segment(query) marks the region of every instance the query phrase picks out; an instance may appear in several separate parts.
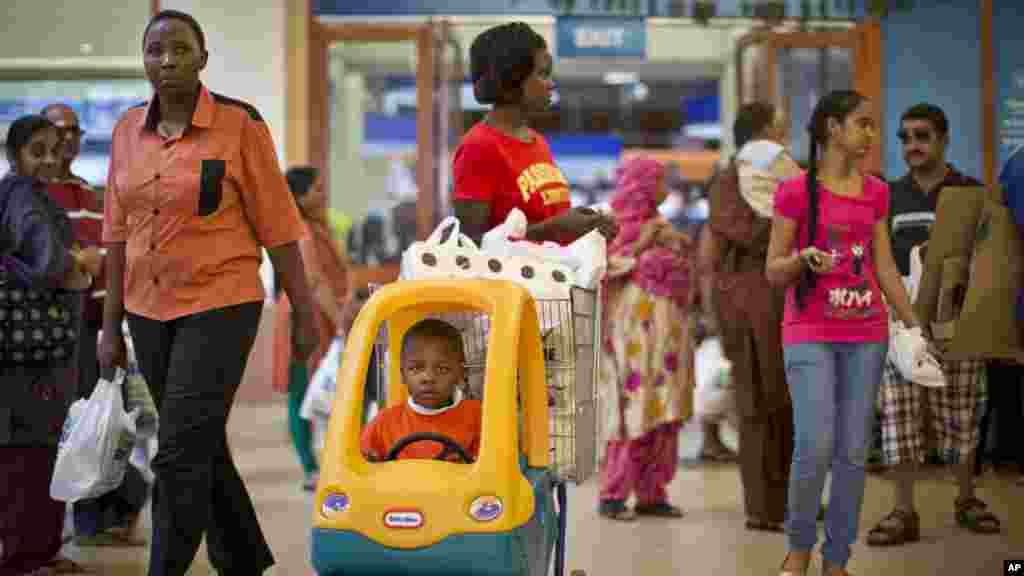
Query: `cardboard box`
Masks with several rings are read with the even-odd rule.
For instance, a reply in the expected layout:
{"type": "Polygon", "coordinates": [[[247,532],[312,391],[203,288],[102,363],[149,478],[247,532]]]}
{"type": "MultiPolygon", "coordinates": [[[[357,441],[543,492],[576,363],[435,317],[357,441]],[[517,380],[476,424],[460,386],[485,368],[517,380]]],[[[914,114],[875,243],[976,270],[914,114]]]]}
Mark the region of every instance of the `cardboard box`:
{"type": "Polygon", "coordinates": [[[914,310],[924,325],[930,325],[938,320],[937,316],[942,280],[942,272],[945,261],[958,259],[963,262],[969,262],[979,218],[988,193],[983,187],[946,187],[940,194],[936,210],[936,220],[930,231],[927,251],[924,256],[924,266],[914,310]]]}
{"type": "Polygon", "coordinates": [[[1002,202],[1001,192],[978,187],[950,187],[941,192],[936,211],[936,221],[931,231],[915,310],[921,322],[930,326],[936,339],[942,344],[948,360],[999,359],[1024,363],[1024,339],[1017,321],[1017,295],[1021,284],[1024,247],[1010,211],[1002,202]]]}

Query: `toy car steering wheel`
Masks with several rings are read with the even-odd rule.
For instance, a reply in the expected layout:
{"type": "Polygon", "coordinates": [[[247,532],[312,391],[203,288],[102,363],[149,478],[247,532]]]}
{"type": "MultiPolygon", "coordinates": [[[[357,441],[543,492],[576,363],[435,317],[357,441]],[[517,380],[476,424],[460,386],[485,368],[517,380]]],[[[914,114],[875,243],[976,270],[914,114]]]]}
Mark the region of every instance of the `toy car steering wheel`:
{"type": "Polygon", "coordinates": [[[444,445],[443,450],[436,455],[434,459],[437,460],[446,461],[449,455],[453,453],[460,458],[462,462],[469,464],[474,463],[474,460],[469,456],[467,451],[456,441],[446,436],[440,434],[428,432],[421,432],[408,435],[398,440],[388,452],[383,461],[392,461],[396,460],[399,454],[408,446],[415,443],[426,441],[432,441],[440,443],[444,445]]]}

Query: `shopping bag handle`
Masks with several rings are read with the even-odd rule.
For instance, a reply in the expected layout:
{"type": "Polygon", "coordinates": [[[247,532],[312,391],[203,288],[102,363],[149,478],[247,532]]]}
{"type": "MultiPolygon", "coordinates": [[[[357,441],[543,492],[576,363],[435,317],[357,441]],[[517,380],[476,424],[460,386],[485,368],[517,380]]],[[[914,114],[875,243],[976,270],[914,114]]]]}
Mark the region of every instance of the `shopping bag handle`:
{"type": "Polygon", "coordinates": [[[477,244],[468,236],[460,231],[460,221],[454,216],[449,216],[444,219],[427,239],[424,243],[428,245],[460,247],[468,248],[474,251],[479,251],[477,244]],[[450,228],[451,230],[446,239],[442,240],[445,230],[450,228]]]}
{"type": "Polygon", "coordinates": [[[458,245],[464,248],[469,248],[475,252],[479,252],[479,248],[475,242],[468,236],[464,234],[460,233],[458,237],[458,245]]]}
{"type": "Polygon", "coordinates": [[[460,235],[460,221],[454,216],[448,216],[440,223],[426,240],[425,243],[429,245],[439,245],[452,243],[457,241],[460,235]],[[445,230],[450,227],[451,231],[446,241],[442,243],[442,237],[445,230]]]}

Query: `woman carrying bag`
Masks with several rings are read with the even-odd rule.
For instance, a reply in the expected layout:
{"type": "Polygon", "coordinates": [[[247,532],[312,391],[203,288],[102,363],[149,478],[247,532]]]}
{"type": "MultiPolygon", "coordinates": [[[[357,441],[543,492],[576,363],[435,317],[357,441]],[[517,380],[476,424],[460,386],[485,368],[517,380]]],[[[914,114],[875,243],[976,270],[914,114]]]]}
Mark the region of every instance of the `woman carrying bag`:
{"type": "Polygon", "coordinates": [[[334,237],[327,221],[327,196],[317,169],[309,165],[290,168],[284,175],[309,233],[299,244],[303,257],[308,285],[313,296],[320,339],[316,348],[308,360],[294,359],[291,353],[292,314],[290,302],[280,283],[276,283],[275,296],[274,389],[288,394],[288,416],[290,436],[305,477],[302,488],[306,491],[315,491],[319,470],[314,447],[312,426],[299,414],[311,377],[329,350],[333,340],[351,327],[349,273],[349,260],[334,237]]]}
{"type": "Polygon", "coordinates": [[[75,350],[83,295],[93,281],[79,256],[71,251],[73,236],[70,221],[59,207],[48,198],[46,182],[57,175],[60,144],[57,128],[42,116],[24,116],[11,125],[6,138],[6,154],[12,170],[0,182],[0,311],[12,320],[0,328],[3,339],[0,350],[0,474],[0,576],[14,576],[85,573],[83,568],[59,555],[65,510],[65,505],[50,498],[49,488],[64,418],[77,386],[75,350]],[[51,335],[41,341],[31,338],[35,331],[51,335]],[[63,338],[57,338],[54,331],[58,329],[63,338]]]}

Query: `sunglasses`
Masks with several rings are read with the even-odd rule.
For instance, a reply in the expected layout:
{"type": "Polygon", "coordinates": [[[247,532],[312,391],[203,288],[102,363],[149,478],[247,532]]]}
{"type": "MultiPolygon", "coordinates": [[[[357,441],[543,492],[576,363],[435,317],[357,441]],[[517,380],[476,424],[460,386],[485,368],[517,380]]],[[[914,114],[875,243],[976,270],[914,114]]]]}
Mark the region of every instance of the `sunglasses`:
{"type": "Polygon", "coordinates": [[[928,143],[932,141],[934,136],[933,132],[931,130],[923,129],[918,129],[910,131],[901,129],[897,135],[898,139],[904,144],[914,141],[922,143],[928,143]]]}
{"type": "Polygon", "coordinates": [[[84,135],[84,131],[82,130],[80,126],[74,125],[76,126],[71,126],[59,127],[58,130],[59,133],[62,138],[78,138],[84,135]]]}

